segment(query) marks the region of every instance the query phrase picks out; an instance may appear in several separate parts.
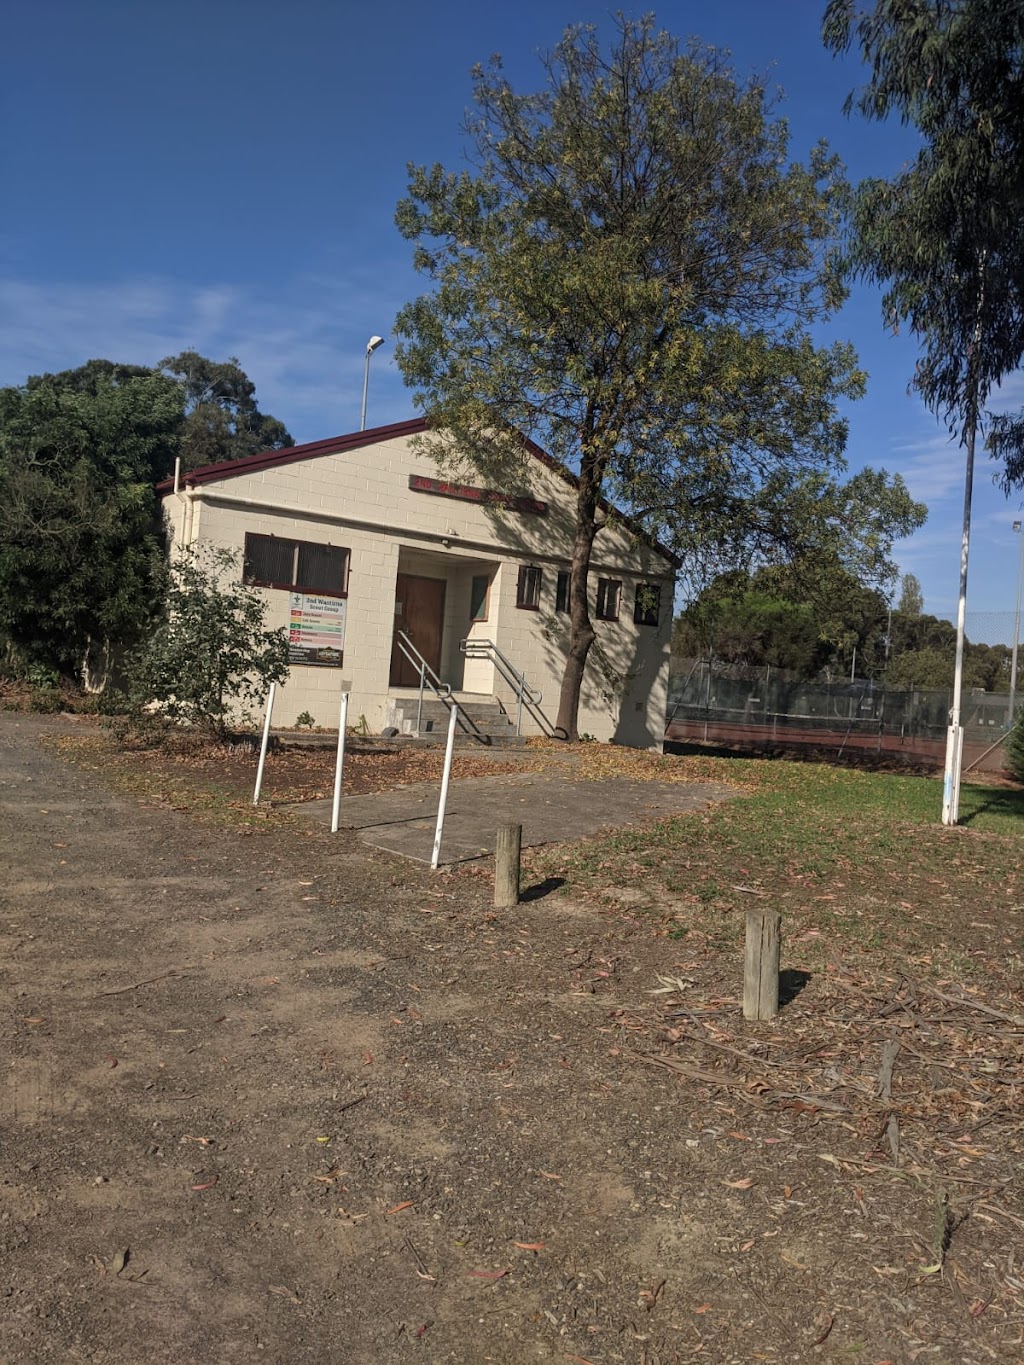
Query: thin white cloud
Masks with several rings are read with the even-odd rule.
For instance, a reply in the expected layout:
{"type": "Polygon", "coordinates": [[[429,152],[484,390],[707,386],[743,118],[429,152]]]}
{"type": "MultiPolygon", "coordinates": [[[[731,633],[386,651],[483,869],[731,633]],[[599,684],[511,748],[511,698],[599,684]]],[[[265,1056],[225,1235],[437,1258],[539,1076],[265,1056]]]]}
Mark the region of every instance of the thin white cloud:
{"type": "Polygon", "coordinates": [[[1024,404],[1024,371],[1017,370],[1005,378],[999,386],[990,396],[987,408],[994,413],[1003,413],[1021,408],[1024,404]]]}
{"type": "MultiPolygon", "coordinates": [[[[20,384],[31,374],[71,368],[94,356],[146,365],[191,347],[219,361],[235,354],[255,384],[261,408],[284,420],[298,440],[310,440],[350,430],[358,424],[366,338],[374,331],[386,334],[401,300],[382,298],[380,288],[345,279],[299,278],[262,294],[225,282],[190,286],[165,278],[126,279],[98,284],[35,282],[0,278],[0,384],[20,384]]],[[[412,402],[387,351],[373,358],[368,422],[373,425],[410,415],[412,402]]]]}
{"type": "Polygon", "coordinates": [[[902,474],[913,496],[930,506],[955,494],[962,496],[965,473],[965,453],[957,438],[940,432],[928,437],[894,445],[891,467],[902,474]]]}

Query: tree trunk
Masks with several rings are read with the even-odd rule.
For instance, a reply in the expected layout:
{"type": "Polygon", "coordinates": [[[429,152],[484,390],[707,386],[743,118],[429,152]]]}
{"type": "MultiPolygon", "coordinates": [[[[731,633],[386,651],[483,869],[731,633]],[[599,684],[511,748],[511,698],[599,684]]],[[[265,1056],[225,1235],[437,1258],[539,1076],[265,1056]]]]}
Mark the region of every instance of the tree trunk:
{"type": "Polygon", "coordinates": [[[108,685],[111,667],[111,649],[109,639],[104,639],[101,646],[97,649],[91,636],[87,636],[79,671],[82,688],[88,694],[102,694],[108,685]]]}
{"type": "Polygon", "coordinates": [[[578,739],[578,714],[581,690],[588,654],[596,637],[590,617],[588,602],[589,571],[594,539],[597,531],[596,512],[600,482],[600,474],[595,456],[585,454],[581,463],[577,502],[577,519],[574,537],[570,585],[570,644],[561,686],[555,732],[571,743],[578,739]]]}

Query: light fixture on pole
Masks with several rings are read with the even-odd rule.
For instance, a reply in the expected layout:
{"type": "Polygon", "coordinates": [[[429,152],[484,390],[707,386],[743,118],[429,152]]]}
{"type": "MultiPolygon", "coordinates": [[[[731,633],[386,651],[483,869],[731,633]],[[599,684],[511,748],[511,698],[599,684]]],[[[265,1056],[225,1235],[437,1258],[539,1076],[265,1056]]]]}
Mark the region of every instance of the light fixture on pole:
{"type": "Polygon", "coordinates": [[[1022,585],[1024,585],[1024,534],[1021,520],[1015,520],[1012,524],[1013,532],[1021,535],[1021,546],[1017,590],[1011,672],[1008,714],[1008,726],[1014,724],[1018,658],[1018,644],[1020,636],[1020,627],[1022,592],[1022,585]]]}
{"type": "Polygon", "coordinates": [[[366,346],[364,372],[364,378],[362,398],[360,430],[364,430],[366,425],[366,417],[368,382],[370,357],[374,351],[384,343],[384,338],[374,334],[369,340],[366,346]]]}

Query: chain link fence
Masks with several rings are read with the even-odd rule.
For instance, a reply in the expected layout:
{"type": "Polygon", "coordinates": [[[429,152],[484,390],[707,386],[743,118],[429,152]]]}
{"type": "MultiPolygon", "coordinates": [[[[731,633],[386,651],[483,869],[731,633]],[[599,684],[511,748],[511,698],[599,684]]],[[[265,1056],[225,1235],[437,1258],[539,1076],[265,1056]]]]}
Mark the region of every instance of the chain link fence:
{"type": "MultiPolygon", "coordinates": [[[[946,689],[892,690],[870,679],[815,683],[793,681],[771,667],[755,670],[731,667],[713,661],[675,659],[670,683],[666,740],[680,742],[695,741],[766,750],[788,747],[821,750],[840,756],[860,754],[942,767],[952,693],[946,689]]],[[[1008,693],[966,692],[963,698],[964,771],[998,772],[1005,768],[1004,743],[1013,721],[1008,693]]]]}
{"type": "MultiPolygon", "coordinates": [[[[965,635],[972,644],[1003,645],[1011,650],[1015,632],[1019,630],[1020,623],[1014,610],[999,610],[991,611],[968,608],[965,621],[965,635]]],[[[945,618],[955,627],[956,615],[952,614],[945,618]]]]}

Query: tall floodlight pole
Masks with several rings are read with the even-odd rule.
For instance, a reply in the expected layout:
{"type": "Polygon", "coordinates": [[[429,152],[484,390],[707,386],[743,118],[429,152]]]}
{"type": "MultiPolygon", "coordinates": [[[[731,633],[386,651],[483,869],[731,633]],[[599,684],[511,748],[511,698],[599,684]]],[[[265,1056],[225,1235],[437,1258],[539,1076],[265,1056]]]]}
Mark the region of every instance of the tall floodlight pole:
{"type": "Polygon", "coordinates": [[[1010,726],[1014,724],[1018,657],[1018,646],[1020,635],[1020,628],[1022,593],[1022,586],[1024,586],[1024,535],[1021,521],[1017,520],[1012,523],[1013,532],[1021,535],[1021,546],[1018,577],[1012,657],[1008,714],[1007,721],[1010,726]]]}
{"type": "Polygon", "coordinates": [[[362,397],[360,430],[365,430],[366,424],[366,418],[368,383],[370,358],[373,352],[384,343],[384,337],[373,335],[368,341],[365,354],[364,379],[362,397]]]}

